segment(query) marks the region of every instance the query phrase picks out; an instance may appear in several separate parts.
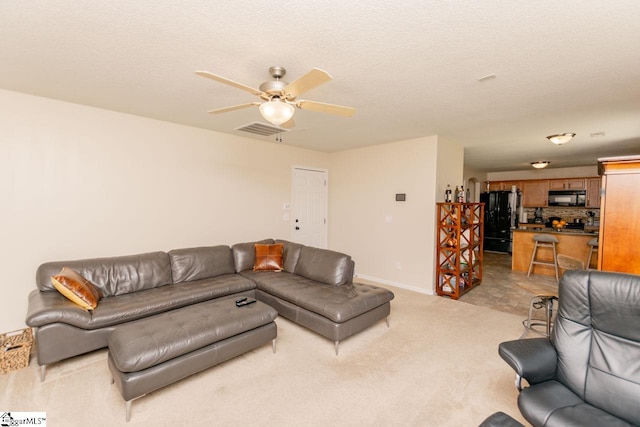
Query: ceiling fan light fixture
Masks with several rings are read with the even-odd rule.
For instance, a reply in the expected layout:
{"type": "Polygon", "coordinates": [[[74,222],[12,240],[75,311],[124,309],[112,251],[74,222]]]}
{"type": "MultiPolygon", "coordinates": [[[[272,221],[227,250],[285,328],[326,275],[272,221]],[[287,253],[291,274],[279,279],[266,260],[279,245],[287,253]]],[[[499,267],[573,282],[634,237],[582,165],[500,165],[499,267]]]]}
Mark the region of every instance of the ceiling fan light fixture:
{"type": "Polygon", "coordinates": [[[557,145],[562,145],[570,141],[577,134],[573,133],[562,133],[560,134],[555,134],[547,136],[547,140],[548,139],[553,143],[557,145]]]}
{"type": "Polygon", "coordinates": [[[294,114],[295,108],[290,104],[281,100],[275,96],[270,101],[260,104],[259,108],[260,112],[264,119],[276,126],[278,126],[290,120],[294,114]]]}
{"type": "Polygon", "coordinates": [[[549,161],[536,161],[538,162],[533,162],[532,161],[531,166],[537,169],[542,169],[547,167],[550,163],[549,161]]]}

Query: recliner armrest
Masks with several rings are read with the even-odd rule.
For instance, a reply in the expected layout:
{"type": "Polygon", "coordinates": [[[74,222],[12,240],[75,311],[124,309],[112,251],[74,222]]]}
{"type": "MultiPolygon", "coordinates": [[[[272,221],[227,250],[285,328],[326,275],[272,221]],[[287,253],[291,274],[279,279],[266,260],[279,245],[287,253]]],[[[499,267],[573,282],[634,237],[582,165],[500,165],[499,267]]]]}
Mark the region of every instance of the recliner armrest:
{"type": "Polygon", "coordinates": [[[534,339],[523,339],[505,342],[499,344],[499,354],[515,371],[518,376],[526,379],[529,384],[535,384],[553,379],[555,375],[557,364],[557,352],[551,343],[548,338],[538,338],[534,339]]]}

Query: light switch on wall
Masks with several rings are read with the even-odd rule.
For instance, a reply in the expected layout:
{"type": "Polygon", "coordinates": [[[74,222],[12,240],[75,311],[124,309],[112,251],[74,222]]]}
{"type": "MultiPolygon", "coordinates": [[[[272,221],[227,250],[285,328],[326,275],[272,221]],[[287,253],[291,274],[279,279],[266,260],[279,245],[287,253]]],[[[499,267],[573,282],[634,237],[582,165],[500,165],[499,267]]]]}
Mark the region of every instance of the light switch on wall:
{"type": "Polygon", "coordinates": [[[393,221],[392,215],[386,215],[385,220],[386,223],[392,223],[393,221]]]}
{"type": "Polygon", "coordinates": [[[282,219],[284,220],[282,221],[288,221],[290,220],[290,216],[289,213],[283,213],[282,219]]]}
{"type": "Polygon", "coordinates": [[[289,202],[285,202],[284,204],[283,202],[283,210],[289,210],[290,208],[290,204],[289,202]]]}

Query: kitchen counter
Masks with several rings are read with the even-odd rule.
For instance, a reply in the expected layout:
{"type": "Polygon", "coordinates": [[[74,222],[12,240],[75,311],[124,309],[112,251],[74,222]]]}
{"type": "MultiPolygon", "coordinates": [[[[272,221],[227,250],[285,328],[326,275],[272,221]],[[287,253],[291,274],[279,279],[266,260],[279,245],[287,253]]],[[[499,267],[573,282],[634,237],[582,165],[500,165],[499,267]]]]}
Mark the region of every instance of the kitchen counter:
{"type": "MultiPolygon", "coordinates": [[[[586,242],[597,236],[597,233],[587,232],[577,229],[562,229],[558,230],[550,228],[544,228],[542,229],[517,229],[513,230],[512,264],[512,270],[515,271],[527,272],[529,267],[534,246],[533,236],[537,234],[553,234],[560,242],[556,244],[557,254],[565,255],[586,262],[590,249],[586,242]]],[[[534,265],[532,274],[556,275],[552,266],[540,265],[534,265]]],[[[539,248],[537,258],[546,261],[552,262],[553,256],[551,248],[539,248]]],[[[592,261],[591,268],[596,268],[597,261],[595,256],[592,261]]],[[[563,269],[559,269],[560,276],[563,272],[563,269]]]]}
{"type": "Polygon", "coordinates": [[[517,232],[531,232],[537,234],[541,233],[558,234],[569,234],[588,235],[593,237],[597,237],[597,233],[589,231],[585,231],[581,229],[570,229],[568,228],[558,229],[546,227],[542,224],[542,228],[537,228],[532,230],[530,229],[516,229],[512,231],[517,232]]]}
{"type": "Polygon", "coordinates": [[[545,225],[541,223],[519,223],[518,226],[519,228],[524,229],[538,229],[545,228],[545,225]]]}

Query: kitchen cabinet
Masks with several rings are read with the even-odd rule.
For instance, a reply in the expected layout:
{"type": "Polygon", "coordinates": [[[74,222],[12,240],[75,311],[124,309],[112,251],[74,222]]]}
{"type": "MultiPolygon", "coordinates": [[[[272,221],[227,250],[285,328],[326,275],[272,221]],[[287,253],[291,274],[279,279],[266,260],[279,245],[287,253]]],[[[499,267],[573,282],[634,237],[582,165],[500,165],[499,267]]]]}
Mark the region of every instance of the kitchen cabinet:
{"type": "Polygon", "coordinates": [[[486,191],[502,191],[504,186],[504,182],[500,181],[490,181],[488,185],[488,190],[486,191]]]}
{"type": "Polygon", "coordinates": [[[640,198],[634,197],[640,187],[640,156],[631,156],[604,158],[598,159],[599,165],[599,172],[602,176],[602,187],[604,191],[601,201],[598,264],[600,270],[621,272],[635,274],[640,274],[640,220],[640,198]]]}
{"type": "Polygon", "coordinates": [[[549,188],[548,184],[549,180],[531,180],[522,182],[522,203],[523,207],[544,207],[548,206],[548,192],[549,188]]]}
{"type": "Polygon", "coordinates": [[[589,208],[599,208],[601,203],[600,202],[601,179],[599,178],[587,178],[586,207],[589,208]]]}
{"type": "Polygon", "coordinates": [[[555,179],[549,180],[549,190],[582,190],[586,189],[585,178],[571,178],[569,179],[555,179]]]}
{"type": "Polygon", "coordinates": [[[489,184],[489,191],[511,191],[512,187],[514,184],[517,188],[521,190],[521,181],[514,181],[510,180],[508,181],[490,181],[489,184]]]}
{"type": "Polygon", "coordinates": [[[484,225],[484,203],[437,203],[437,215],[436,278],[436,294],[442,296],[448,296],[453,299],[457,299],[463,294],[482,282],[484,225]]]}

